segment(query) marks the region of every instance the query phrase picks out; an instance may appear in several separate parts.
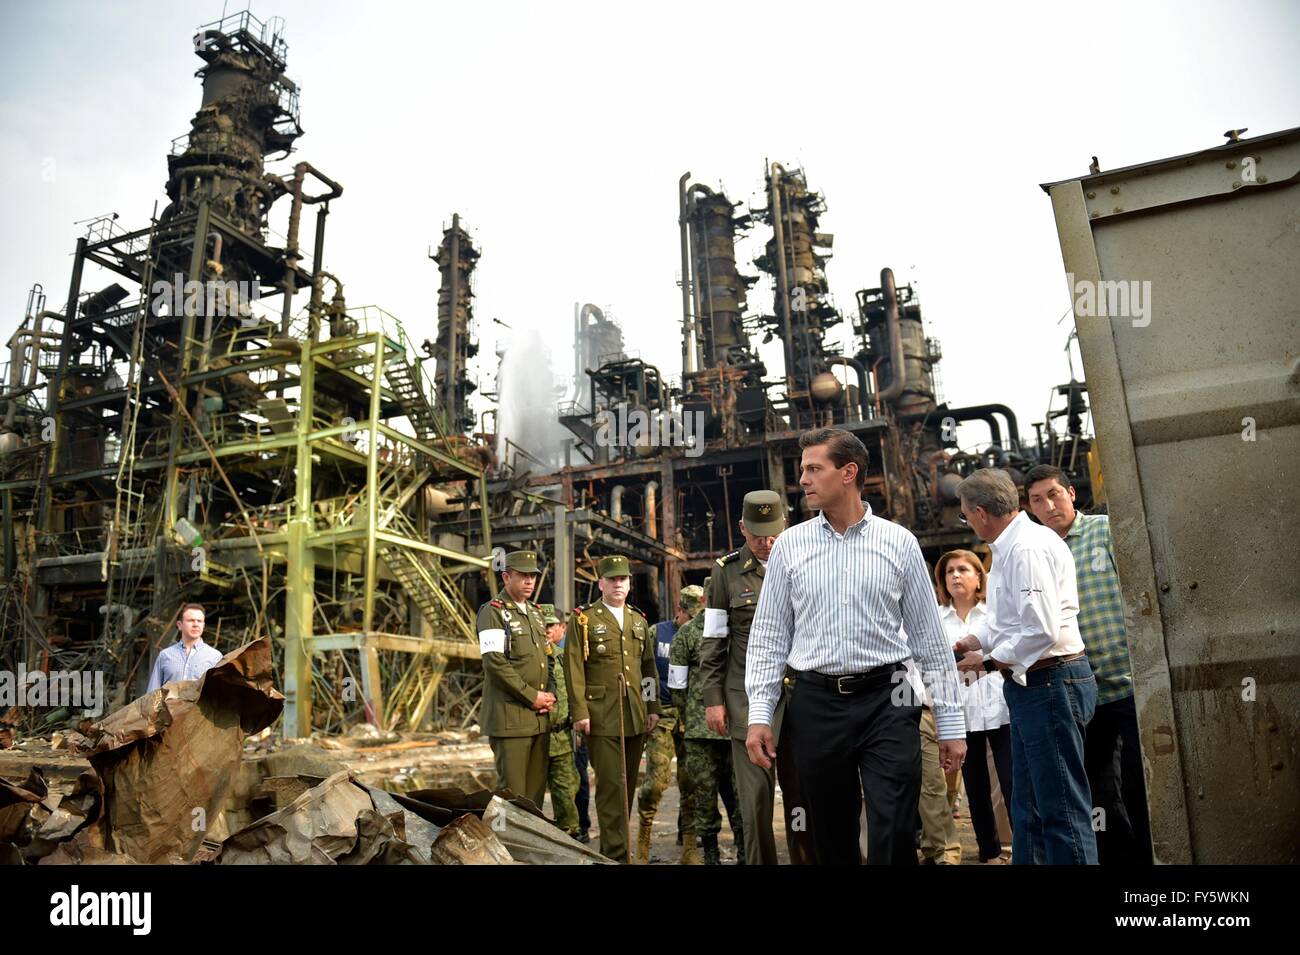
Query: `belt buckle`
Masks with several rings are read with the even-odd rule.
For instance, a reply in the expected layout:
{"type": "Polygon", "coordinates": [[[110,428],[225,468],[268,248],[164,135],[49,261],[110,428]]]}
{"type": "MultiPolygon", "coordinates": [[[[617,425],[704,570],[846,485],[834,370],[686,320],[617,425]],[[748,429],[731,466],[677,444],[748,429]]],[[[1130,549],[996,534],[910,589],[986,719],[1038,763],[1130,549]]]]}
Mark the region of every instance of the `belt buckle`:
{"type": "Polygon", "coordinates": [[[846,675],[842,676],[836,677],[836,688],[838,693],[842,695],[852,695],[852,691],[848,691],[843,688],[843,681],[852,677],[852,675],[846,675]]]}

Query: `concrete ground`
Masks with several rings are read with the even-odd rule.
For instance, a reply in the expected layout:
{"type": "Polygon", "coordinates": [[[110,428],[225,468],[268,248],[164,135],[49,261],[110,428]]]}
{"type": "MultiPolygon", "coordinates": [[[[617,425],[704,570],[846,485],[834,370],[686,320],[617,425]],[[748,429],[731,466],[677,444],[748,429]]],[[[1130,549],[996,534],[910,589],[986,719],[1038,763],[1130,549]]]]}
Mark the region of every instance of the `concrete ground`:
{"type": "MultiPolygon", "coordinates": [[[[677,864],[683,851],[676,843],[678,809],[680,805],[680,794],[674,782],[664,793],[654,820],[650,860],[651,864],[677,864]]],[[[977,844],[967,810],[964,792],[958,798],[957,834],[962,850],[962,864],[979,864],[977,844]]],[[[784,832],[784,816],[779,787],[774,812],[774,831],[779,862],[786,865],[789,861],[784,832]]],[[[719,839],[720,854],[723,865],[736,864],[736,854],[734,840],[719,799],[719,811],[724,817],[719,839]]],[[[591,834],[593,849],[599,847],[599,828],[594,809],[595,776],[591,773],[590,782],[593,800],[591,804],[592,824],[591,834]]],[[[631,817],[632,838],[634,847],[638,824],[635,805],[631,817]]],[[[544,810],[548,817],[554,817],[548,793],[544,810]]]]}

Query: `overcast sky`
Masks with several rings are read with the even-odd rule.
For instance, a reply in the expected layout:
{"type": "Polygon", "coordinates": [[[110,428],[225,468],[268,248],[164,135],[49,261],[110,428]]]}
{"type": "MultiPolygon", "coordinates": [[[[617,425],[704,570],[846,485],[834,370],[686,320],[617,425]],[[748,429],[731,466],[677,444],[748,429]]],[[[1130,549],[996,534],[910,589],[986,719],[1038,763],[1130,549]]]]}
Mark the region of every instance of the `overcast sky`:
{"type": "MultiPolygon", "coordinates": [[[[605,306],[623,325],[628,348],[675,378],[681,372],[677,178],[684,172],[738,200],[760,205],[764,160],[802,167],[829,204],[820,228],[836,236],[828,277],[835,301],[847,317],[857,289],[875,286],[884,265],[918,289],[930,334],[942,340],[942,391],[951,405],[1000,402],[1013,406],[1025,435],[1042,419],[1052,386],[1067,380],[1068,297],[1049,199],[1037,184],[1083,175],[1095,153],[1105,170],[1214,146],[1235,126],[1259,135],[1300,124],[1300,4],[1289,2],[1023,4],[661,3],[650,5],[257,1],[254,15],[285,17],[290,77],[301,86],[302,139],[284,169],[305,158],[346,188],[331,208],[325,266],[345,281],[349,305],[378,304],[402,319],[416,340],[433,334],[437,271],[425,254],[457,210],[483,252],[476,280],[482,387],[491,388],[502,326],[537,330],[550,343],[557,371],[568,370],[574,301],[605,306]]],[[[191,35],[222,12],[221,2],[4,2],[0,6],[0,171],[5,225],[0,242],[0,329],[6,339],[19,320],[32,282],[44,284],[53,309],[64,308],[77,220],[116,210],[128,228],[145,227],[156,199],[165,206],[166,155],[171,139],[185,133],[201,99],[191,35]]],[[[769,233],[758,225],[739,255],[742,271],[757,274],[750,261],[769,233]]],[[[751,292],[751,311],[772,310],[766,276],[751,292]]],[[[762,352],[774,377],[782,369],[778,342],[762,352]]]]}

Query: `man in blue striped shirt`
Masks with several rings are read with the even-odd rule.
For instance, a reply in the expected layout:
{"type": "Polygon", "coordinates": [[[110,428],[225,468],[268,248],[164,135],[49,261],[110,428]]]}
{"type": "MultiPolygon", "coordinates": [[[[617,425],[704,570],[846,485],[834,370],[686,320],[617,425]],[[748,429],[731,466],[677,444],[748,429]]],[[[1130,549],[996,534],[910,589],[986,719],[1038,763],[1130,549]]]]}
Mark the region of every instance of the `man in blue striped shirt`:
{"type": "Polygon", "coordinates": [[[151,692],[172,681],[198,679],[223,658],[220,652],[203,641],[202,637],[205,627],[205,612],[200,604],[190,603],[183,606],[177,626],[180,636],[177,642],[160,651],[151,671],[147,692],[151,692]]]}
{"type": "Polygon", "coordinates": [[[915,537],[903,527],[873,515],[861,497],[868,457],[862,442],[847,430],[827,428],[803,434],[800,484],[810,508],[821,514],[784,532],[773,547],[750,635],[746,674],[750,716],[746,748],[753,763],[767,768],[775,757],[771,720],[787,664],[798,673],[785,720],[819,864],[858,864],[859,813],[866,796],[869,864],[916,864],[915,823],[921,785],[920,702],[909,689],[904,661],[914,658],[933,697],[943,771],[957,771],[965,756],[965,727],[954,657],[940,618],[927,567],[915,537]]]}

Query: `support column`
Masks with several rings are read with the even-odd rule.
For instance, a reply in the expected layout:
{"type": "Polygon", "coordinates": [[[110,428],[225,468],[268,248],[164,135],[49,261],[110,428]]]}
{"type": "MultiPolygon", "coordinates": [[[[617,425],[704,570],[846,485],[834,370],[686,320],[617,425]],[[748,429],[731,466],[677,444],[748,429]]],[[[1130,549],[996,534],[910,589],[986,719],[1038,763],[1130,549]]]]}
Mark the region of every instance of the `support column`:
{"type": "Polygon", "coordinates": [[[555,505],[554,510],[554,559],[555,563],[554,596],[556,606],[562,615],[572,610],[575,604],[574,583],[574,552],[571,526],[566,519],[567,509],[564,505],[555,505]]]}
{"type": "Polygon", "coordinates": [[[311,448],[308,436],[312,428],[315,361],[313,340],[309,339],[301,343],[302,353],[300,368],[300,405],[295,424],[296,444],[295,498],[287,529],[287,559],[285,575],[286,611],[284,637],[284,683],[285,703],[282,734],[285,738],[298,738],[310,735],[312,722],[312,694],[311,663],[315,594],[315,567],[314,552],[308,540],[312,527],[311,477],[312,473],[311,448]]]}
{"type": "MultiPolygon", "coordinates": [[[[382,384],[387,346],[383,332],[373,335],[374,359],[372,369],[368,418],[367,497],[363,631],[366,636],[372,635],[374,628],[375,593],[378,582],[377,572],[378,542],[376,538],[378,514],[378,447],[382,384]]],[[[384,706],[377,649],[367,646],[360,646],[361,665],[364,697],[369,720],[380,726],[384,719],[384,706]]]]}
{"type": "MultiPolygon", "coordinates": [[[[179,359],[176,375],[177,407],[174,411],[171,424],[166,471],[165,507],[163,533],[169,535],[177,518],[178,508],[178,475],[176,459],[185,425],[180,407],[188,408],[189,390],[185,383],[190,373],[191,345],[195,330],[196,318],[195,311],[208,308],[206,290],[200,287],[193,310],[187,304],[183,315],[179,359]]],[[[196,221],[188,280],[202,285],[207,237],[210,220],[208,202],[200,202],[196,221]]],[[[147,309],[144,318],[147,327],[147,309]]]]}
{"type": "MultiPolygon", "coordinates": [[[[665,455],[662,459],[660,474],[660,499],[659,503],[661,540],[667,547],[675,547],[677,538],[674,469],[674,458],[665,455]]],[[[682,581],[680,562],[672,558],[666,558],[664,562],[664,584],[661,589],[660,610],[663,619],[671,619],[679,598],[682,581]]]]}

